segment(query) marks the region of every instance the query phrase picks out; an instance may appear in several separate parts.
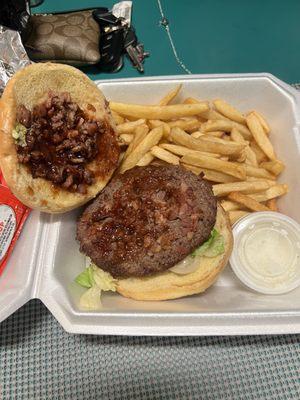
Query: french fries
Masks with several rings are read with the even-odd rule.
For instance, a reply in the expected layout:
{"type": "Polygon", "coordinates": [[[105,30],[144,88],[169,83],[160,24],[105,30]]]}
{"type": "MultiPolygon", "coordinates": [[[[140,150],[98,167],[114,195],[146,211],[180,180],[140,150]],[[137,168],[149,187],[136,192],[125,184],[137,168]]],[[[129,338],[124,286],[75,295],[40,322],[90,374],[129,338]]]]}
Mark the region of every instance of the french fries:
{"type": "MultiPolygon", "coordinates": [[[[268,182],[260,180],[261,181],[246,181],[229,183],[219,184],[213,185],[213,190],[215,195],[219,197],[222,196],[227,195],[232,192],[237,191],[248,194],[257,192],[265,190],[270,188],[270,186],[268,182]]],[[[251,196],[251,197],[256,199],[255,195],[251,196]]]]}
{"type": "Polygon", "coordinates": [[[201,151],[192,150],[189,148],[183,146],[166,143],[163,143],[159,146],[177,155],[184,156],[182,155],[191,154],[197,154],[204,155],[217,158],[220,158],[220,155],[216,153],[201,152],[201,151]]]}
{"type": "Polygon", "coordinates": [[[187,147],[192,149],[197,150],[208,152],[218,153],[223,155],[236,154],[241,152],[245,145],[231,142],[219,143],[215,141],[211,141],[203,139],[200,137],[196,139],[191,136],[179,128],[171,128],[170,138],[173,142],[187,147]]]}
{"type": "Polygon", "coordinates": [[[270,211],[270,209],[262,204],[261,204],[254,199],[242,193],[238,192],[232,192],[228,194],[227,199],[231,200],[240,204],[246,208],[253,211],[270,211]]]}
{"type": "Polygon", "coordinates": [[[236,210],[232,211],[229,211],[228,213],[230,221],[232,225],[240,219],[245,216],[250,214],[249,212],[241,210],[236,210]]]}
{"type": "Polygon", "coordinates": [[[154,146],[151,150],[151,154],[159,159],[160,159],[167,162],[167,163],[175,165],[179,165],[179,160],[181,159],[177,156],[176,156],[170,152],[158,146],[154,146]]]}
{"type": "Polygon", "coordinates": [[[185,117],[192,116],[200,114],[205,111],[209,108],[207,103],[203,102],[198,104],[181,104],[161,106],[141,105],[120,103],[114,102],[109,103],[111,109],[119,114],[126,116],[130,116],[136,118],[153,119],[168,120],[185,117]]]}
{"type": "Polygon", "coordinates": [[[117,132],[119,135],[124,134],[129,134],[133,132],[136,127],[140,125],[145,124],[145,119],[137,119],[139,120],[129,122],[125,122],[121,124],[118,125],[116,129],[117,129],[117,132]]]}
{"type": "Polygon", "coordinates": [[[270,161],[262,162],[260,166],[264,168],[273,174],[277,176],[283,171],[285,167],[283,163],[281,161],[277,160],[272,160],[274,161],[270,161]]]}
{"type": "Polygon", "coordinates": [[[161,106],[168,105],[178,94],[182,87],[182,84],[179,84],[177,87],[169,92],[160,100],[159,105],[161,106]]]}
{"type": "Polygon", "coordinates": [[[245,118],[239,111],[223,100],[222,99],[218,99],[213,102],[213,103],[217,111],[221,113],[221,114],[230,119],[239,123],[245,124],[246,123],[245,118]]]}
{"type": "Polygon", "coordinates": [[[123,124],[125,121],[124,117],[121,116],[117,113],[113,111],[111,111],[114,122],[115,120],[116,125],[123,124]]]}
{"type": "Polygon", "coordinates": [[[245,164],[246,175],[258,178],[272,179],[271,180],[275,178],[272,174],[263,168],[257,167],[247,164],[245,164]]]}
{"type": "Polygon", "coordinates": [[[225,161],[211,157],[201,155],[197,155],[192,153],[193,154],[187,154],[182,157],[182,163],[190,164],[204,168],[222,172],[226,171],[227,174],[235,177],[241,179],[246,179],[246,173],[243,167],[231,162],[225,161]]]}
{"type": "Polygon", "coordinates": [[[241,205],[238,203],[234,201],[228,200],[221,200],[221,205],[226,212],[230,211],[239,210],[241,209],[241,205]]]}
{"type": "Polygon", "coordinates": [[[259,202],[264,202],[281,196],[287,193],[288,191],[288,186],[285,184],[276,184],[265,190],[260,193],[249,194],[254,199],[259,202]]]}
{"type": "Polygon", "coordinates": [[[266,155],[269,159],[273,160],[277,159],[276,158],[273,147],[262,126],[260,123],[259,119],[257,117],[254,113],[250,113],[246,118],[247,124],[256,142],[261,149],[266,155]]]}
{"type": "Polygon", "coordinates": [[[150,164],[153,160],[155,157],[151,152],[150,150],[149,152],[148,152],[138,161],[136,165],[139,166],[146,166],[150,164]]]}
{"type": "Polygon", "coordinates": [[[147,135],[149,131],[149,129],[147,125],[139,125],[135,130],[135,134],[132,141],[131,142],[127,148],[127,149],[123,157],[123,162],[127,157],[136,147],[147,135]]]}
{"type": "Polygon", "coordinates": [[[163,128],[161,127],[157,127],[150,131],[144,139],[139,143],[137,145],[135,148],[127,157],[123,162],[120,167],[120,173],[122,173],[129,169],[130,169],[135,166],[140,159],[154,146],[159,142],[163,135],[163,128]]]}
{"type": "Polygon", "coordinates": [[[265,154],[256,143],[257,142],[252,141],[250,144],[250,147],[253,151],[255,153],[256,159],[259,165],[262,162],[267,160],[267,158],[265,154]]]}
{"type": "Polygon", "coordinates": [[[277,199],[288,192],[288,186],[277,182],[277,178],[285,168],[284,163],[277,158],[269,137],[271,129],[264,117],[257,111],[246,112],[240,111],[222,99],[217,99],[213,101],[202,101],[188,96],[181,104],[170,104],[176,97],[181,89],[182,85],[178,85],[161,99],[158,105],[141,105],[110,102],[113,117],[116,123],[116,132],[123,149],[127,148],[120,158],[119,172],[122,173],[136,165],[143,166],[164,162],[174,165],[180,165],[184,168],[202,176],[212,184],[214,193],[229,216],[231,223],[235,223],[238,219],[251,212],[262,211],[277,211],[277,199]]]}
{"type": "Polygon", "coordinates": [[[131,143],[133,139],[133,135],[129,134],[122,134],[119,136],[121,143],[121,144],[125,144],[127,145],[131,143]]]}
{"type": "Polygon", "coordinates": [[[275,198],[268,200],[266,203],[267,207],[272,211],[276,211],[274,212],[278,211],[276,199],[275,198]]]}
{"type": "Polygon", "coordinates": [[[202,123],[196,118],[191,118],[189,119],[181,119],[174,121],[169,122],[168,124],[170,128],[177,127],[178,127],[186,131],[187,132],[191,132],[196,130],[200,127],[202,123]]]}
{"type": "Polygon", "coordinates": [[[257,111],[253,111],[253,112],[259,121],[264,130],[266,134],[269,134],[270,132],[270,127],[269,125],[262,115],[257,111]]]}

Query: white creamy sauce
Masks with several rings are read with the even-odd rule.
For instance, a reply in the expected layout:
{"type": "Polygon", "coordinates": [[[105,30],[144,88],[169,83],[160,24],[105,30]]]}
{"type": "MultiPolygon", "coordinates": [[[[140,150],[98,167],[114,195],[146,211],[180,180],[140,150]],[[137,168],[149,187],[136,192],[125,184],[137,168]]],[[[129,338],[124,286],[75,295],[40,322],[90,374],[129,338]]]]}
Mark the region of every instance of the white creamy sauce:
{"type": "Polygon", "coordinates": [[[238,255],[246,273],[258,284],[271,288],[277,286],[285,285],[298,274],[300,251],[299,247],[295,245],[296,242],[292,231],[289,232],[277,223],[273,223],[272,226],[265,224],[257,224],[254,230],[252,225],[247,229],[248,233],[241,238],[238,248],[238,255]]]}

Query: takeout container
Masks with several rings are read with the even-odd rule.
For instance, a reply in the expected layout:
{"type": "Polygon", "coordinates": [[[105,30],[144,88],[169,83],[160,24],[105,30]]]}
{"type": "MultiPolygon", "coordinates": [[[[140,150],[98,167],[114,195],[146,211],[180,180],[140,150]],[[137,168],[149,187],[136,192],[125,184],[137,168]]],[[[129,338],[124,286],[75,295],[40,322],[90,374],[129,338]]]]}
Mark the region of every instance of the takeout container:
{"type": "MultiPolygon", "coordinates": [[[[242,285],[229,268],[225,269],[215,284],[204,293],[181,299],[159,302],[140,302],[124,298],[116,293],[104,293],[102,298],[103,308],[100,312],[81,312],[78,307],[79,299],[84,290],[75,283],[74,279],[85,267],[85,258],[79,251],[79,246],[75,239],[76,221],[82,210],[76,210],[65,214],[50,216],[36,211],[32,212],[0,281],[0,322],[6,318],[31,299],[38,298],[44,303],[66,331],[74,333],[98,334],[145,335],[215,335],[300,333],[300,287],[284,295],[265,295],[253,292],[242,285]]],[[[296,90],[269,74],[236,74],[234,75],[200,75],[145,78],[102,81],[97,82],[107,98],[116,101],[155,104],[169,90],[179,83],[183,83],[182,96],[193,96],[203,99],[223,98],[243,111],[256,109],[265,115],[272,128],[271,139],[280,159],[285,162],[286,168],[279,180],[288,184],[291,191],[277,202],[281,211],[300,222],[300,187],[298,183],[300,179],[300,135],[299,131],[300,119],[300,94],[296,90]]]]}

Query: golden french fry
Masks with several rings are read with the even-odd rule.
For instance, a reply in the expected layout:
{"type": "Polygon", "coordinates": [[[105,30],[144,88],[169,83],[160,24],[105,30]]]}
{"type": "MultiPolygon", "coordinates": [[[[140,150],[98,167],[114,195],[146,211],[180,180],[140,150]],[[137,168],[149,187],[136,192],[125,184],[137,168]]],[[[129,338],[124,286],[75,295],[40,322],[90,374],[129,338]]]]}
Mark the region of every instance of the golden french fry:
{"type": "Polygon", "coordinates": [[[246,171],[246,175],[249,176],[260,178],[271,179],[269,180],[275,179],[274,175],[270,174],[270,172],[269,172],[263,168],[259,167],[257,167],[247,164],[244,165],[246,171]]]}
{"type": "Polygon", "coordinates": [[[167,163],[175,165],[179,165],[179,160],[180,160],[178,156],[176,156],[170,152],[158,146],[154,146],[151,150],[151,154],[157,158],[167,162],[167,163]]]}
{"type": "Polygon", "coordinates": [[[272,211],[278,211],[277,203],[275,198],[271,199],[266,202],[266,206],[272,211]]]}
{"type": "Polygon", "coordinates": [[[198,175],[202,172],[204,174],[204,178],[212,182],[221,183],[225,183],[234,182],[238,180],[232,176],[213,170],[211,170],[195,166],[190,164],[182,163],[180,164],[187,169],[192,171],[196,174],[198,175]]]}
{"type": "Polygon", "coordinates": [[[204,135],[205,134],[199,131],[194,131],[196,132],[191,133],[191,136],[194,138],[199,138],[199,137],[204,135]]]}
{"type": "Polygon", "coordinates": [[[235,158],[238,163],[244,163],[246,160],[246,150],[248,148],[243,149],[238,157],[234,156],[231,157],[233,161],[235,158]]]}
{"type": "Polygon", "coordinates": [[[257,192],[269,189],[269,183],[266,181],[258,180],[260,181],[246,181],[229,183],[219,184],[213,185],[213,190],[215,195],[218,196],[224,196],[231,192],[236,191],[237,191],[248,194],[257,192]]]}
{"type": "Polygon", "coordinates": [[[137,145],[122,163],[120,167],[120,174],[131,168],[135,166],[140,159],[154,146],[159,142],[163,135],[163,127],[157,127],[150,131],[144,139],[139,143],[137,145]]]}
{"type": "Polygon", "coordinates": [[[200,128],[202,123],[196,118],[191,118],[187,119],[181,119],[174,121],[168,122],[169,128],[178,127],[185,131],[190,132],[194,131],[200,128]]]}
{"type": "Polygon", "coordinates": [[[221,99],[217,99],[213,101],[213,103],[217,111],[222,114],[229,119],[242,124],[245,124],[245,118],[242,113],[241,113],[236,109],[232,106],[223,100],[221,99]]]}
{"type": "Polygon", "coordinates": [[[269,183],[270,187],[275,185],[278,183],[274,180],[272,180],[264,178],[257,177],[247,176],[246,180],[249,181],[256,181],[260,180],[267,181],[269,183]]]}
{"type": "Polygon", "coordinates": [[[220,113],[212,109],[210,109],[201,114],[202,117],[208,120],[223,120],[230,121],[229,119],[220,113]]]}
{"type": "Polygon", "coordinates": [[[201,125],[201,132],[218,131],[231,132],[232,129],[235,128],[242,134],[245,139],[250,139],[251,137],[251,133],[247,127],[243,125],[233,121],[229,120],[217,119],[219,120],[209,120],[201,125]]]}
{"type": "Polygon", "coordinates": [[[115,120],[116,125],[123,124],[125,121],[124,117],[121,116],[117,113],[113,111],[111,111],[114,122],[115,120]]]}
{"type": "Polygon", "coordinates": [[[233,125],[232,121],[228,120],[208,120],[207,122],[203,123],[201,127],[201,131],[205,133],[211,131],[216,131],[231,132],[232,128],[233,130],[233,125]]]}
{"type": "Polygon", "coordinates": [[[252,111],[258,119],[266,134],[268,135],[270,132],[270,127],[269,125],[262,115],[257,111],[252,111]]]}
{"type": "Polygon", "coordinates": [[[250,131],[247,126],[241,124],[236,122],[233,122],[233,126],[241,133],[246,140],[250,140],[252,136],[251,132],[250,131]]]}
{"type": "Polygon", "coordinates": [[[264,168],[273,174],[277,176],[284,170],[285,166],[281,161],[276,159],[277,160],[263,162],[259,165],[263,168],[264,168]]]}
{"type": "Polygon", "coordinates": [[[211,136],[220,138],[224,137],[224,140],[226,137],[226,141],[228,137],[229,138],[225,133],[226,132],[220,131],[210,131],[206,133],[208,135],[206,136],[211,136]]]}
{"type": "Polygon", "coordinates": [[[239,143],[248,144],[249,142],[245,140],[241,133],[240,133],[236,127],[232,127],[234,128],[231,131],[230,136],[233,141],[239,143]]]}
{"type": "Polygon", "coordinates": [[[122,115],[129,116],[137,118],[154,119],[168,120],[197,115],[200,114],[208,109],[208,104],[204,102],[197,104],[181,104],[161,106],[129,104],[113,102],[112,101],[108,104],[110,105],[110,109],[122,115]]]}
{"type": "Polygon", "coordinates": [[[116,130],[119,135],[124,134],[129,134],[133,132],[137,126],[145,124],[145,119],[139,119],[139,120],[128,122],[123,123],[118,125],[116,128],[116,130]]]}
{"type": "Polygon", "coordinates": [[[270,211],[270,209],[262,204],[261,204],[252,198],[242,193],[238,192],[230,192],[227,197],[231,200],[238,203],[250,210],[255,211],[270,211]]]}
{"type": "Polygon", "coordinates": [[[253,166],[257,168],[258,164],[255,152],[253,150],[248,144],[250,142],[245,141],[245,140],[240,132],[235,128],[233,128],[231,132],[231,136],[232,140],[238,143],[242,143],[247,144],[247,147],[245,149],[245,157],[246,155],[245,163],[253,166]]]}
{"type": "Polygon", "coordinates": [[[247,124],[256,142],[261,149],[267,156],[270,160],[275,160],[276,158],[273,147],[271,143],[257,117],[254,113],[250,113],[246,118],[247,124]]]}
{"type": "Polygon", "coordinates": [[[163,128],[163,136],[167,139],[168,139],[170,132],[171,128],[169,126],[166,122],[158,120],[149,120],[148,123],[151,129],[154,129],[155,127],[162,126],[163,128]]]}
{"type": "Polygon", "coordinates": [[[135,130],[135,134],[133,135],[133,139],[127,148],[123,158],[124,161],[128,156],[136,147],[147,135],[149,131],[149,129],[147,125],[139,125],[135,130]]]}
{"type": "Polygon", "coordinates": [[[158,104],[161,106],[168,105],[178,94],[182,87],[182,84],[179,84],[176,88],[172,90],[168,93],[160,100],[158,104]]]}
{"type": "Polygon", "coordinates": [[[249,145],[245,148],[246,158],[245,163],[249,165],[251,165],[255,167],[258,167],[258,164],[255,152],[253,151],[249,145]]]}
{"type": "Polygon", "coordinates": [[[122,134],[119,136],[121,143],[121,144],[125,144],[127,145],[131,143],[133,139],[133,135],[131,134],[122,134]]]}
{"type": "Polygon", "coordinates": [[[258,165],[259,164],[264,161],[268,159],[267,158],[265,154],[256,143],[257,142],[251,141],[250,143],[250,147],[253,151],[255,154],[258,165]]]}
{"type": "Polygon", "coordinates": [[[149,152],[148,152],[138,161],[136,165],[139,166],[146,166],[148,165],[153,161],[154,157],[151,152],[150,150],[149,152]]]}
{"type": "Polygon", "coordinates": [[[192,150],[189,148],[183,146],[166,143],[163,143],[159,145],[159,146],[166,150],[167,150],[177,155],[183,156],[184,155],[193,153],[196,154],[204,155],[217,158],[220,158],[220,155],[216,153],[211,153],[198,151],[196,150],[192,150]]]}
{"type": "Polygon", "coordinates": [[[219,160],[228,161],[229,159],[229,157],[227,156],[223,156],[219,158],[221,159],[219,160]]]}
{"type": "Polygon", "coordinates": [[[244,145],[231,142],[219,143],[202,139],[202,137],[196,139],[179,128],[171,128],[170,139],[177,144],[185,146],[194,150],[198,150],[208,152],[217,153],[223,155],[227,155],[240,153],[240,151],[246,146],[244,145]]]}
{"type": "Polygon", "coordinates": [[[249,194],[249,196],[259,202],[264,202],[274,198],[280,197],[288,192],[288,185],[284,184],[278,184],[271,186],[269,189],[265,190],[260,193],[249,194]]]}
{"type": "Polygon", "coordinates": [[[240,204],[230,200],[221,200],[221,205],[226,212],[230,211],[239,210],[241,209],[241,205],[240,204]]]}
{"type": "Polygon", "coordinates": [[[195,174],[198,175],[202,172],[200,168],[189,164],[180,163],[180,165],[184,167],[186,169],[191,171],[195,174]]]}
{"type": "Polygon", "coordinates": [[[249,214],[249,212],[242,210],[236,210],[232,211],[229,211],[228,214],[230,221],[232,225],[240,219],[245,216],[249,214]]]}
{"type": "Polygon", "coordinates": [[[197,104],[201,103],[201,101],[194,98],[189,97],[189,98],[184,99],[183,104],[197,104]]]}
{"type": "Polygon", "coordinates": [[[230,162],[221,160],[216,158],[193,154],[187,154],[181,158],[183,163],[190,164],[204,168],[210,169],[222,172],[240,179],[246,179],[246,174],[245,170],[242,165],[238,165],[235,163],[230,162]]]}

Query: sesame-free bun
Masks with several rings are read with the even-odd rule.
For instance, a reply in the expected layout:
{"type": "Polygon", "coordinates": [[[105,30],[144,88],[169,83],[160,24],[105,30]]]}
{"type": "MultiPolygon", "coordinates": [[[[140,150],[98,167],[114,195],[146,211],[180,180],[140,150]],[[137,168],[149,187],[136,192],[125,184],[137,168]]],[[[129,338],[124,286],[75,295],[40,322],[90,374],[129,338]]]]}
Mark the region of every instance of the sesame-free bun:
{"type": "Polygon", "coordinates": [[[6,87],[0,102],[0,166],[5,179],[10,189],[19,200],[31,208],[51,213],[59,213],[68,211],[85,203],[96,196],[107,183],[117,166],[119,151],[113,121],[105,99],[98,87],[82,72],[73,67],[61,64],[45,63],[37,63],[29,66],[19,71],[11,78],[6,87]],[[87,188],[87,194],[70,192],[54,185],[49,181],[42,178],[33,178],[28,167],[18,161],[15,143],[11,133],[16,124],[16,110],[19,105],[24,105],[27,109],[32,110],[34,106],[43,102],[47,98],[49,91],[70,93],[72,101],[78,104],[83,111],[91,113],[95,119],[103,121],[109,128],[100,136],[98,156],[86,166],[95,173],[95,182],[87,188]],[[88,111],[88,105],[92,105],[96,111],[88,111]],[[103,145],[105,139],[106,146],[103,145]]]}
{"type": "Polygon", "coordinates": [[[231,227],[229,219],[226,213],[220,205],[218,205],[217,216],[215,227],[223,236],[225,244],[225,249],[224,253],[212,258],[204,257],[199,257],[199,266],[194,272],[184,275],[179,275],[169,270],[149,277],[120,279],[117,283],[117,291],[123,296],[137,300],[146,300],[153,301],[174,299],[203,292],[214,283],[218,276],[226,265],[231,254],[233,243],[233,239],[231,227]]]}

